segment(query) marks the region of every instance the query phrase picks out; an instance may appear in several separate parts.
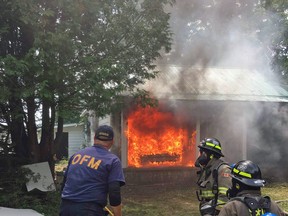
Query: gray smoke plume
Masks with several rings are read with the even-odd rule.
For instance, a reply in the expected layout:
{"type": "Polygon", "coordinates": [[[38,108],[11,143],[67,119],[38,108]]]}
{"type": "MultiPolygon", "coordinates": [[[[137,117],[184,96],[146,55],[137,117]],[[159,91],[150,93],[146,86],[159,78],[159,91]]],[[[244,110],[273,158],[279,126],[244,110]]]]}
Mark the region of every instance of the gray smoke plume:
{"type": "Polygon", "coordinates": [[[268,15],[261,12],[257,0],[205,0],[201,1],[195,0],[177,0],[175,6],[171,9],[171,28],[174,33],[174,39],[173,50],[159,64],[169,64],[187,66],[198,66],[203,68],[212,67],[233,67],[259,68],[264,69],[269,68],[269,63],[270,57],[265,55],[270,45],[271,40],[266,34],[277,30],[269,24],[267,17],[268,15]]]}
{"type": "MultiPolygon", "coordinates": [[[[286,142],[288,137],[286,132],[288,128],[287,107],[286,103],[275,102],[267,102],[263,97],[256,102],[258,98],[251,100],[237,100],[225,99],[216,101],[212,99],[197,101],[197,95],[186,96],[191,91],[195,92],[207,84],[207,80],[203,80],[209,68],[244,69],[243,71],[256,70],[274,85],[279,83],[273,75],[270,63],[272,56],[270,49],[273,34],[270,32],[277,32],[277,27],[271,25],[268,18],[269,14],[262,13],[257,0],[178,0],[171,10],[171,28],[174,33],[174,39],[172,51],[159,60],[157,64],[162,74],[157,81],[150,88],[156,97],[169,99],[166,106],[187,122],[201,118],[201,136],[213,136],[219,138],[223,146],[223,151],[228,162],[233,163],[245,158],[249,159],[257,163],[262,169],[266,179],[279,179],[288,177],[288,156],[288,146],[286,142]],[[175,94],[185,95],[185,100],[176,100],[175,94]],[[191,68],[197,68],[197,75],[190,73],[191,68]],[[190,82],[189,89],[187,89],[187,82],[190,82]],[[247,146],[242,145],[247,142],[247,146]]],[[[243,73],[243,77],[227,82],[231,86],[238,84],[241,86],[242,79],[248,75],[243,73]]],[[[224,87],[215,80],[214,87],[209,86],[210,90],[214,88],[216,93],[224,87]]],[[[266,88],[260,83],[258,90],[266,88]]],[[[234,92],[225,92],[230,95],[234,92]]],[[[242,85],[242,89],[248,87],[242,85]]],[[[282,96],[287,98],[287,94],[282,96]]]]}

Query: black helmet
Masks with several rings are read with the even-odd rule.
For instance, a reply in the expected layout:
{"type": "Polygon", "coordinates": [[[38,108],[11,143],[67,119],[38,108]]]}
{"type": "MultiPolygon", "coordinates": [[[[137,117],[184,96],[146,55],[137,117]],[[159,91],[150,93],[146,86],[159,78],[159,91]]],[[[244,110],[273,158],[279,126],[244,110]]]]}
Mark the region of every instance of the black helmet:
{"type": "Polygon", "coordinates": [[[213,152],[214,153],[215,153],[220,156],[224,157],[224,156],[221,151],[221,145],[220,141],[215,138],[205,138],[205,139],[201,141],[200,145],[198,147],[203,150],[205,150],[205,149],[213,152]]]}
{"type": "Polygon", "coordinates": [[[232,178],[233,178],[241,182],[246,185],[254,187],[261,187],[265,185],[265,180],[262,179],[261,172],[260,168],[250,160],[241,160],[243,161],[239,161],[233,168],[231,172],[232,174],[232,178]]]}

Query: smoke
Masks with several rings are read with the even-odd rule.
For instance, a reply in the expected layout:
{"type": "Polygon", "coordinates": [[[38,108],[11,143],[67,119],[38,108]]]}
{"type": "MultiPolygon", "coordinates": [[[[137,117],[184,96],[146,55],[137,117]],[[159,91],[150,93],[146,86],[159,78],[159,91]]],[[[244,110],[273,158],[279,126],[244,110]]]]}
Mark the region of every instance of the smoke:
{"type": "Polygon", "coordinates": [[[272,26],[267,27],[268,23],[266,15],[259,10],[258,0],[206,0],[202,1],[194,0],[178,0],[175,5],[171,10],[171,29],[174,33],[174,42],[172,51],[158,64],[172,64],[206,68],[209,67],[238,67],[266,69],[269,65],[270,57],[263,55],[270,46],[270,38],[266,36],[267,32],[275,31],[272,26]]]}
{"type": "MultiPolygon", "coordinates": [[[[261,168],[264,175],[267,179],[272,181],[287,180],[288,174],[288,159],[287,157],[288,147],[287,143],[288,137],[287,131],[288,127],[288,121],[287,114],[288,110],[286,104],[277,103],[263,103],[261,109],[261,113],[257,116],[253,116],[251,111],[251,119],[249,123],[251,129],[254,129],[253,133],[248,134],[248,142],[250,146],[250,153],[248,154],[248,158],[258,163],[261,168]]],[[[259,111],[259,106],[254,106],[254,110],[259,111]]]]}
{"type": "Polygon", "coordinates": [[[270,32],[276,32],[278,28],[270,24],[268,14],[261,13],[257,0],[178,0],[171,10],[171,29],[174,33],[174,40],[171,52],[157,62],[159,68],[162,72],[153,84],[146,86],[157,98],[169,99],[168,107],[178,115],[183,117],[183,121],[190,121],[196,123],[197,119],[201,121],[201,139],[206,136],[215,137],[221,141],[226,160],[233,163],[245,158],[249,159],[255,162],[263,169],[264,177],[269,178],[273,176],[278,179],[288,177],[288,159],[286,155],[288,151],[288,145],[286,145],[288,124],[286,104],[277,102],[265,102],[267,100],[260,97],[263,92],[271,90],[270,98],[278,95],[258,80],[250,79],[250,83],[243,85],[242,80],[255,70],[261,73],[271,83],[279,83],[273,75],[272,69],[270,64],[272,56],[270,49],[273,34],[270,32]],[[238,76],[236,80],[226,80],[232,77],[219,74],[215,77],[209,76],[209,68],[219,69],[238,69],[243,71],[242,76],[238,76]],[[236,93],[241,87],[242,92],[246,92],[243,98],[230,99],[233,95],[233,86],[236,93]],[[205,87],[210,90],[206,99],[204,94],[201,99],[197,93],[198,88],[200,93],[205,87]],[[250,86],[254,86],[258,92],[251,92],[250,86]],[[216,97],[220,92],[222,99],[216,97]],[[215,100],[210,98],[215,93],[215,100]],[[194,92],[194,95],[189,95],[189,92],[194,92]],[[224,90],[230,89],[230,93],[224,90]],[[231,96],[227,99],[227,94],[231,96]],[[264,102],[254,102],[259,100],[264,102]]]}

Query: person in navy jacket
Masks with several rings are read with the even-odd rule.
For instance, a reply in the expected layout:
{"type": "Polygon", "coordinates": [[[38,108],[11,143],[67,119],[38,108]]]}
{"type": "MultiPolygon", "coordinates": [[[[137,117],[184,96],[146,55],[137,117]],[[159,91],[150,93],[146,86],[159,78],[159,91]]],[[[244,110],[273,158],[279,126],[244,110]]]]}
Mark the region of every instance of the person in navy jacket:
{"type": "Polygon", "coordinates": [[[73,155],[69,160],[68,167],[64,174],[64,178],[62,188],[60,212],[60,216],[78,216],[89,215],[102,216],[106,215],[105,208],[109,198],[109,203],[112,208],[113,216],[122,216],[121,197],[121,186],[125,185],[125,180],[120,160],[118,157],[109,151],[114,142],[114,135],[113,128],[107,125],[103,125],[98,127],[95,133],[93,146],[84,148],[73,155]]]}

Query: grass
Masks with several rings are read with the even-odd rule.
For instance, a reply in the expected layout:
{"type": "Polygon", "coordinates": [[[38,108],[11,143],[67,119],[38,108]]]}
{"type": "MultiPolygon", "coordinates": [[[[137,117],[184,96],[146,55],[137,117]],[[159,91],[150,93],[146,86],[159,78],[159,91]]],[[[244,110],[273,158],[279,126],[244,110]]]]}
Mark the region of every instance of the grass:
{"type": "MultiPolygon", "coordinates": [[[[188,215],[195,216],[199,215],[198,206],[199,203],[196,196],[196,188],[194,183],[191,182],[187,184],[170,184],[138,185],[125,185],[122,189],[123,216],[186,216],[188,215]]],[[[59,190],[54,192],[42,193],[37,192],[27,193],[23,187],[23,180],[17,183],[16,178],[13,176],[9,178],[14,180],[9,189],[7,188],[4,183],[8,176],[0,178],[0,184],[5,186],[0,192],[0,206],[3,207],[33,209],[46,216],[58,216],[60,203],[61,199],[59,190]]],[[[262,189],[262,194],[270,196],[274,201],[282,201],[277,204],[285,211],[288,212],[288,182],[286,183],[272,183],[262,189]]],[[[67,165],[67,161],[60,161],[56,167],[56,172],[62,172],[67,165]]],[[[59,189],[59,184],[57,184],[57,188],[59,189]]],[[[58,181],[62,181],[60,177],[58,181]]]]}
{"type": "Polygon", "coordinates": [[[123,187],[122,191],[123,195],[123,215],[128,215],[140,216],[151,215],[155,216],[168,215],[176,215],[180,216],[189,215],[197,215],[198,211],[198,204],[196,201],[195,190],[193,190],[187,185],[181,187],[180,185],[147,185],[145,186],[127,186],[123,187]]]}
{"type": "MultiPolygon", "coordinates": [[[[198,207],[198,202],[195,193],[195,187],[192,185],[166,185],[144,185],[140,186],[134,185],[125,185],[122,189],[123,216],[185,216],[189,215],[194,216],[199,216],[198,207]]],[[[57,216],[59,211],[60,197],[60,192],[51,192],[44,195],[35,195],[37,194],[21,197],[21,203],[13,208],[28,208],[33,209],[46,216],[57,216]]],[[[268,195],[274,200],[286,200],[288,192],[288,183],[283,184],[276,184],[263,188],[263,195],[268,195]]],[[[288,212],[288,200],[279,204],[282,209],[288,212]]]]}
{"type": "MultiPolygon", "coordinates": [[[[124,186],[122,190],[123,192],[123,215],[128,216],[173,216],[175,215],[180,216],[195,215],[195,216],[199,215],[198,206],[198,201],[196,197],[195,190],[196,190],[195,185],[149,185],[145,186],[124,186]]],[[[268,195],[274,200],[284,200],[288,198],[288,184],[287,183],[283,184],[274,184],[262,189],[263,195],[268,195]]],[[[288,212],[288,199],[287,201],[279,203],[280,207],[284,210],[288,212]]]]}
{"type": "Polygon", "coordinates": [[[279,184],[274,183],[269,185],[268,186],[263,188],[262,192],[265,196],[266,195],[270,196],[270,198],[277,202],[277,203],[280,207],[282,209],[286,212],[288,212],[288,183],[277,183],[279,184]]]}

